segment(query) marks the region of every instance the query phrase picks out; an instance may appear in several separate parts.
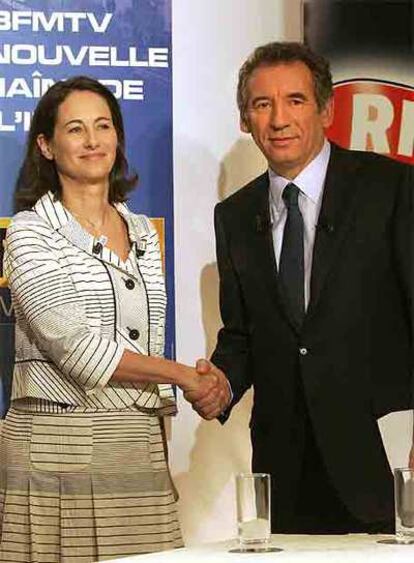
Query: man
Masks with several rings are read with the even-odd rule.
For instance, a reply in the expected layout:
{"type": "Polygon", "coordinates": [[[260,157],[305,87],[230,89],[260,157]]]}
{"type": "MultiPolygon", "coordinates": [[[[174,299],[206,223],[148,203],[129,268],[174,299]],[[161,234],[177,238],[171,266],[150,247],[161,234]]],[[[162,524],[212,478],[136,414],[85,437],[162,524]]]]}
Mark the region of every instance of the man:
{"type": "Polygon", "coordinates": [[[221,381],[227,376],[233,396],[224,390],[196,399],[193,407],[208,420],[223,411],[222,422],[250,385],[254,386],[254,402],[251,420],[253,470],[272,474],[272,532],[302,533],[389,532],[393,527],[393,488],[392,477],[376,420],[389,412],[413,408],[412,365],[412,242],[413,168],[378,155],[341,149],[325,140],[325,131],[333,118],[332,83],[328,62],[299,43],[273,43],[257,48],[239,71],[238,101],[242,131],[250,133],[269,163],[269,170],[217,206],[215,215],[221,310],[224,326],[220,331],[211,364],[199,362],[199,372],[211,370],[221,381]]]}

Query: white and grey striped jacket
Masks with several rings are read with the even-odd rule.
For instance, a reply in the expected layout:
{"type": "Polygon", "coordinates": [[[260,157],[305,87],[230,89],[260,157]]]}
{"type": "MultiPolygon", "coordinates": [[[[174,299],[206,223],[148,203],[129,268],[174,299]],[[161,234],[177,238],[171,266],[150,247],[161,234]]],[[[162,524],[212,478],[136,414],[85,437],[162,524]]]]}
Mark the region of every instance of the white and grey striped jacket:
{"type": "Polygon", "coordinates": [[[158,356],[163,355],[166,302],[166,297],[158,238],[156,231],[146,216],[132,214],[124,204],[116,204],[117,209],[127,223],[132,252],[124,263],[112,252],[87,233],[55,197],[49,192],[38,201],[32,210],[17,213],[7,231],[4,258],[5,274],[8,278],[16,316],[16,352],[11,399],[36,398],[78,407],[116,409],[135,405],[147,409],[157,409],[158,414],[171,414],[175,412],[175,400],[171,385],[111,383],[110,379],[125,349],[158,356]],[[145,248],[143,255],[139,256],[139,248],[145,248]]]}

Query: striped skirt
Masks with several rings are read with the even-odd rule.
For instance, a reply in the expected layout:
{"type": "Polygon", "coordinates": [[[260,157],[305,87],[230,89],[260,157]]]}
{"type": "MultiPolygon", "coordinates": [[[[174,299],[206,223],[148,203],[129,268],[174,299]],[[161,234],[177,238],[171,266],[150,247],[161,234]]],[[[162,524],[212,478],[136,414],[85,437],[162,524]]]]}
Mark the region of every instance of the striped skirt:
{"type": "Polygon", "coordinates": [[[12,406],[3,424],[0,446],[0,562],[73,563],[85,563],[181,547],[182,541],[178,521],[173,487],[167,467],[159,418],[134,409],[102,412],[72,412],[65,414],[30,412],[12,406]]]}

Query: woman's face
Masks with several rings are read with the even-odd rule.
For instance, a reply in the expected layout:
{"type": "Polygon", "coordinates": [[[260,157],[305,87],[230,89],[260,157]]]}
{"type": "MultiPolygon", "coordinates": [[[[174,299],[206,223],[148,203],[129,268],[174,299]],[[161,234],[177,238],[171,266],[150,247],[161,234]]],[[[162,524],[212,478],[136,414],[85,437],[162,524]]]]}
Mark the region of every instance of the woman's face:
{"type": "Polygon", "coordinates": [[[94,92],[88,91],[74,91],[59,105],[55,127],[52,139],[48,140],[43,135],[39,135],[37,142],[44,157],[55,162],[56,167],[62,186],[68,183],[93,184],[108,183],[110,173],[115,162],[117,145],[117,134],[113,123],[110,109],[105,99],[94,92]]]}

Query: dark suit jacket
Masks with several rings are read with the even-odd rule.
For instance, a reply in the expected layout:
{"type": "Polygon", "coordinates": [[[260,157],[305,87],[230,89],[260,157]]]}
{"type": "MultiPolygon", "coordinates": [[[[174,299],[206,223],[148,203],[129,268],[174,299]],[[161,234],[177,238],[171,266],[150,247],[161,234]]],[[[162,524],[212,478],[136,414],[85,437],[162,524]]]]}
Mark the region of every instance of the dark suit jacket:
{"type": "Polygon", "coordinates": [[[388,519],[393,513],[392,478],[376,420],[388,412],[413,408],[413,386],[412,382],[413,348],[412,344],[413,168],[371,153],[349,151],[333,146],[329,164],[314,248],[311,282],[311,297],[303,327],[295,327],[278,283],[269,218],[268,173],[264,174],[215,207],[215,220],[222,320],[223,324],[212,360],[227,374],[234,393],[233,406],[250,386],[254,385],[254,402],[251,420],[254,470],[271,472],[280,506],[287,505],[294,488],[302,453],[295,386],[300,378],[316,439],[328,472],[343,502],[355,517],[368,522],[388,519]]]}

